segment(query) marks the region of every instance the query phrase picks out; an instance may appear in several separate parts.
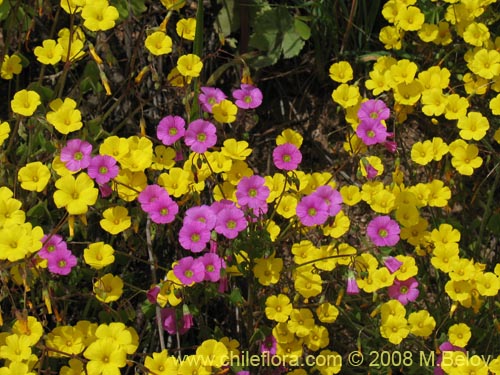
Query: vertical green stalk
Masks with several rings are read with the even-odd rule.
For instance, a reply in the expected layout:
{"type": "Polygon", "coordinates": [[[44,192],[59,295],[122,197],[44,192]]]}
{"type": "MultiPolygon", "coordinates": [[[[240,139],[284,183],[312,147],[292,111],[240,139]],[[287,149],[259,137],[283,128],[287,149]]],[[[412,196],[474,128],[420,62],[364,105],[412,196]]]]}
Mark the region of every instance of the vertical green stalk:
{"type": "MultiPolygon", "coordinates": [[[[204,12],[203,1],[198,1],[198,6],[196,16],[196,23],[195,38],[193,44],[193,53],[201,58],[202,58],[203,48],[203,44],[204,16],[204,12]]],[[[200,109],[199,104],[197,98],[199,94],[200,88],[200,82],[199,77],[193,79],[193,92],[194,96],[191,110],[190,112],[191,116],[191,120],[199,118],[200,114],[200,109]]]]}
{"type": "Polygon", "coordinates": [[[496,191],[500,182],[500,169],[499,171],[500,164],[497,164],[494,169],[496,170],[495,177],[493,184],[489,192],[484,214],[481,223],[478,239],[476,247],[476,252],[480,251],[482,244],[483,240],[484,232],[491,216],[494,197],[496,191]]]}

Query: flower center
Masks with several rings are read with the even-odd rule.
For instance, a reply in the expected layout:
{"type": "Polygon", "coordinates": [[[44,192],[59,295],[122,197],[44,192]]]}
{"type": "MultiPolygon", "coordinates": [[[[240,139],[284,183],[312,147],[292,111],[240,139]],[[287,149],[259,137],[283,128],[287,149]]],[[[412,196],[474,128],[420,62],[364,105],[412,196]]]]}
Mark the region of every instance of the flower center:
{"type": "Polygon", "coordinates": [[[378,233],[380,237],[384,238],[387,237],[388,233],[386,229],[380,229],[378,233]]]}
{"type": "Polygon", "coordinates": [[[167,215],[169,212],[168,208],[163,208],[160,210],[160,214],[163,216],[167,215]]]}
{"type": "Polygon", "coordinates": [[[285,154],[284,156],[283,154],[282,160],[285,162],[290,162],[291,160],[291,156],[287,154],[285,154]]]}
{"type": "Polygon", "coordinates": [[[236,222],[233,220],[229,220],[226,225],[228,229],[234,229],[236,226],[236,222]]]}
{"type": "Polygon", "coordinates": [[[244,97],[244,102],[247,103],[251,103],[252,101],[252,100],[251,96],[248,96],[248,95],[244,97]]]}
{"type": "Polygon", "coordinates": [[[78,151],[76,152],[75,152],[74,156],[74,160],[82,160],[83,156],[82,152],[78,151]]]}
{"type": "Polygon", "coordinates": [[[192,235],[191,236],[191,240],[194,242],[198,242],[200,239],[200,235],[196,233],[192,235]]]}
{"type": "Polygon", "coordinates": [[[202,133],[199,133],[197,136],[197,140],[201,142],[204,142],[206,139],[206,134],[202,133]]]}
{"type": "Polygon", "coordinates": [[[401,286],[400,291],[401,294],[406,294],[408,291],[408,287],[406,286],[401,286]]]}
{"type": "Polygon", "coordinates": [[[308,215],[311,216],[316,216],[317,212],[318,211],[314,208],[309,208],[308,211],[308,215]]]}
{"type": "Polygon", "coordinates": [[[215,268],[214,266],[210,264],[211,265],[207,265],[206,268],[206,269],[208,272],[212,272],[216,269],[215,268]]]}
{"type": "Polygon", "coordinates": [[[372,130],[368,130],[370,131],[367,131],[366,135],[370,138],[373,138],[375,136],[375,132],[372,130]]]}
{"type": "Polygon", "coordinates": [[[99,168],[99,173],[104,175],[105,174],[109,173],[108,172],[108,168],[104,166],[103,166],[99,168]]]}
{"type": "Polygon", "coordinates": [[[61,260],[58,262],[58,266],[61,268],[64,268],[66,266],[67,262],[65,260],[61,260]]]}
{"type": "Polygon", "coordinates": [[[171,135],[172,136],[177,134],[178,132],[177,128],[173,127],[172,127],[170,128],[169,129],[169,135],[171,135]]]}
{"type": "Polygon", "coordinates": [[[248,194],[249,194],[250,197],[254,197],[258,194],[257,193],[256,189],[250,189],[248,194]]]}
{"type": "Polygon", "coordinates": [[[193,271],[191,270],[186,270],[184,273],[184,274],[187,278],[191,278],[193,275],[193,271]]]}

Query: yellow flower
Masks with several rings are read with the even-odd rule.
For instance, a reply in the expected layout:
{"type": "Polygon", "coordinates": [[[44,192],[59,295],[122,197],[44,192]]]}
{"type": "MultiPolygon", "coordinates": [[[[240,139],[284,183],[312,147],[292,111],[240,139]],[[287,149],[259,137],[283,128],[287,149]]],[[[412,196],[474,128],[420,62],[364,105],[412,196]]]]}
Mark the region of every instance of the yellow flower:
{"type": "Polygon", "coordinates": [[[474,140],[478,141],[482,139],[486,134],[486,133],[489,128],[489,123],[488,119],[479,112],[470,112],[466,115],[458,119],[457,126],[460,130],[460,137],[466,140],[474,140]]]}
{"type": "Polygon", "coordinates": [[[336,306],[333,305],[328,302],[324,302],[317,307],[316,312],[317,315],[319,320],[323,323],[331,323],[335,322],[339,314],[339,311],[336,306]]]}
{"type": "Polygon", "coordinates": [[[58,38],[57,43],[62,47],[63,51],[61,56],[62,62],[79,60],[85,55],[84,48],[85,35],[80,28],[75,27],[72,32],[67,28],[61,29],[58,33],[58,38]],[[69,40],[71,35],[71,41],[69,40]]]}
{"type": "Polygon", "coordinates": [[[497,50],[493,50],[482,49],[475,53],[473,59],[468,65],[471,71],[481,77],[485,79],[491,79],[499,74],[500,74],[500,54],[497,50]]]}
{"type": "Polygon", "coordinates": [[[253,273],[258,280],[261,285],[268,286],[272,284],[276,284],[279,280],[281,272],[283,268],[283,260],[280,258],[276,258],[272,256],[268,258],[261,258],[255,259],[255,265],[253,269],[253,273]]]}
{"type": "Polygon", "coordinates": [[[434,159],[433,145],[430,140],[427,140],[423,142],[417,142],[412,146],[411,153],[411,159],[416,163],[422,165],[426,165],[434,159]]]}
{"type": "Polygon", "coordinates": [[[114,254],[114,249],[109,245],[103,242],[91,243],[85,250],[83,254],[85,263],[96,269],[101,269],[106,266],[113,263],[115,259],[114,254]]]}
{"type": "Polygon", "coordinates": [[[66,13],[71,14],[81,12],[82,8],[85,4],[87,0],[60,0],[60,5],[66,13]]]}
{"type": "Polygon", "coordinates": [[[473,174],[475,169],[480,167],[483,163],[483,159],[478,155],[479,150],[477,146],[472,144],[468,144],[462,140],[456,140],[449,145],[449,149],[452,156],[451,162],[453,166],[460,174],[469,176],[473,174]]]}
{"type": "Polygon", "coordinates": [[[345,61],[341,61],[331,65],[329,69],[329,74],[331,79],[336,82],[342,83],[346,83],[353,79],[353,70],[349,62],[345,61]]]}
{"type": "Polygon", "coordinates": [[[314,318],[312,313],[310,309],[304,308],[298,309],[293,309],[290,314],[290,318],[287,324],[288,330],[293,333],[298,337],[305,337],[310,333],[314,326],[314,318]]]}
{"type": "Polygon", "coordinates": [[[12,328],[12,333],[22,335],[30,339],[30,345],[32,346],[36,344],[44,334],[43,326],[36,318],[32,316],[28,316],[26,319],[22,318],[21,319],[17,319],[12,328]]]}
{"type": "Polygon", "coordinates": [[[0,123],[0,147],[2,146],[4,142],[8,137],[10,133],[10,126],[8,122],[4,121],[5,122],[0,123]]]}
{"type": "Polygon", "coordinates": [[[187,19],[181,19],[177,22],[176,27],[176,31],[179,36],[185,39],[190,40],[194,40],[195,36],[196,26],[196,19],[194,18],[189,18],[187,19]]]}
{"type": "Polygon", "coordinates": [[[302,144],[303,140],[303,138],[301,134],[292,129],[286,128],[288,129],[283,130],[281,134],[276,137],[276,145],[280,145],[286,143],[290,143],[294,144],[297,148],[300,148],[302,144]]]}
{"type": "Polygon", "coordinates": [[[494,273],[490,272],[486,272],[484,273],[480,273],[476,278],[476,286],[479,293],[483,296],[496,296],[500,288],[500,281],[498,277],[494,273]]]}
{"type": "Polygon", "coordinates": [[[11,105],[13,113],[19,114],[25,116],[32,116],[36,109],[41,103],[40,97],[38,93],[30,90],[22,89],[16,93],[11,101],[11,105]]]}
{"type": "Polygon", "coordinates": [[[301,296],[307,299],[319,295],[322,291],[322,280],[320,275],[312,272],[312,267],[303,266],[298,268],[295,275],[294,287],[301,296]]]}
{"type": "Polygon", "coordinates": [[[221,123],[231,123],[236,120],[236,116],[238,109],[236,105],[229,100],[223,99],[219,103],[212,105],[212,110],[215,120],[221,123]]]}
{"type": "Polygon", "coordinates": [[[359,92],[359,88],[356,86],[343,83],[337,88],[332,92],[332,100],[340,105],[344,108],[346,108],[357,105],[361,99],[361,96],[359,92]]]}
{"type": "Polygon", "coordinates": [[[469,101],[465,98],[464,98],[457,94],[452,94],[447,97],[446,106],[445,110],[444,115],[448,120],[456,120],[463,116],[467,115],[467,110],[469,107],[469,101]]]}
{"type": "Polygon", "coordinates": [[[309,350],[316,351],[327,346],[329,343],[329,337],[328,330],[323,326],[315,325],[311,330],[309,335],[304,338],[304,342],[309,350]]]}
{"type": "Polygon", "coordinates": [[[65,98],[64,101],[58,98],[49,103],[49,107],[53,110],[46,114],[47,121],[54,126],[57,131],[65,135],[78,130],[82,128],[83,124],[81,120],[81,112],[76,107],[76,102],[70,98],[65,98]]]}
{"type": "Polygon", "coordinates": [[[436,325],[435,319],[430,315],[428,311],[424,310],[419,311],[410,313],[408,317],[408,321],[410,328],[410,333],[416,336],[427,338],[431,335],[436,325]]]}
{"type": "Polygon", "coordinates": [[[265,313],[267,318],[279,322],[286,322],[289,317],[293,307],[290,300],[287,296],[283,294],[279,294],[278,296],[272,295],[266,298],[265,306],[265,313]]]}
{"type": "Polygon", "coordinates": [[[488,41],[490,37],[490,33],[487,26],[485,24],[478,22],[471,22],[465,29],[462,36],[465,42],[469,44],[477,47],[481,47],[484,43],[488,41]]]}
{"type": "Polygon", "coordinates": [[[172,39],[164,32],[160,31],[156,31],[149,35],[148,36],[145,41],[145,45],[149,52],[157,56],[167,54],[172,52],[172,39]]]}
{"type": "Polygon", "coordinates": [[[153,352],[151,356],[147,356],[144,363],[145,368],[155,374],[159,375],[163,375],[178,374],[178,369],[179,363],[176,357],[168,355],[168,351],[165,349],[159,353],[153,352]]]}
{"type": "Polygon", "coordinates": [[[379,35],[379,39],[384,45],[384,49],[392,49],[397,50],[401,49],[402,45],[402,38],[404,34],[404,31],[394,26],[386,26],[381,29],[379,35]]]}
{"type": "Polygon", "coordinates": [[[21,61],[20,57],[14,54],[14,55],[10,56],[6,55],[4,56],[4,60],[1,66],[1,70],[0,74],[1,78],[8,80],[12,79],[14,74],[16,75],[21,73],[22,68],[21,61]]]}
{"type": "Polygon", "coordinates": [[[112,275],[113,274],[109,273],[100,278],[94,283],[93,290],[98,300],[107,303],[112,302],[118,300],[121,296],[123,292],[123,282],[120,277],[112,275]]]}
{"type": "Polygon", "coordinates": [[[40,162],[33,162],[26,165],[19,170],[18,175],[18,179],[21,183],[21,187],[26,190],[40,192],[44,190],[51,176],[49,168],[40,162]]]}
{"type": "Polygon", "coordinates": [[[118,10],[114,6],[110,6],[107,0],[93,0],[86,3],[82,10],[81,15],[84,20],[84,26],[92,31],[102,31],[110,29],[115,26],[115,22],[119,16],[118,10]]]}
{"type": "Polygon", "coordinates": [[[398,12],[397,16],[395,18],[395,24],[403,30],[408,31],[415,31],[419,30],[422,26],[425,20],[424,14],[420,10],[418,7],[410,6],[406,8],[401,8],[398,12]]]}
{"type": "Polygon", "coordinates": [[[464,348],[467,344],[467,343],[471,337],[471,330],[466,324],[462,323],[458,323],[453,325],[449,328],[448,333],[449,340],[452,345],[458,346],[464,348]]]}
{"type": "Polygon", "coordinates": [[[228,355],[228,350],[226,346],[222,343],[214,339],[209,339],[204,341],[196,350],[196,355],[200,356],[206,359],[204,365],[213,367],[217,368],[221,368],[222,366],[227,365],[228,355]]]}
{"type": "Polygon", "coordinates": [[[222,155],[233,160],[244,160],[252,153],[252,149],[248,147],[248,142],[244,141],[238,141],[234,138],[230,138],[225,140],[221,149],[222,155]]]}
{"type": "Polygon", "coordinates": [[[85,358],[89,360],[86,365],[86,372],[90,375],[100,375],[102,374],[117,375],[121,373],[119,368],[126,366],[126,353],[113,338],[103,338],[97,340],[90,344],[83,354],[85,358]]]}
{"type": "Polygon", "coordinates": [[[28,360],[32,354],[30,341],[29,337],[23,335],[19,335],[14,333],[5,337],[5,342],[3,346],[0,346],[0,358],[1,358],[15,362],[22,362],[28,360]]]}
{"type": "Polygon", "coordinates": [[[58,208],[65,207],[70,215],[79,215],[84,214],[88,211],[88,206],[92,205],[97,201],[98,191],[94,186],[94,182],[86,173],[82,172],[76,178],[72,175],[67,175],[62,177],[55,182],[55,185],[57,189],[54,193],[54,202],[58,208]]]}
{"type": "Polygon", "coordinates": [[[100,222],[101,227],[109,233],[114,235],[119,233],[127,229],[131,226],[131,218],[128,214],[128,210],[124,207],[118,206],[106,209],[103,213],[104,218],[100,222]]]}
{"type": "Polygon", "coordinates": [[[443,114],[446,110],[447,98],[443,93],[441,89],[435,88],[431,88],[433,89],[423,90],[421,98],[422,108],[422,112],[429,117],[434,116],[439,116],[443,114]]]}
{"type": "Polygon", "coordinates": [[[168,10],[178,10],[185,6],[185,1],[183,0],[161,0],[161,2],[165,7],[168,10]]]}
{"type": "Polygon", "coordinates": [[[438,37],[439,31],[438,26],[434,24],[430,24],[424,23],[418,32],[418,36],[422,41],[427,43],[432,42],[438,37]]]}
{"type": "MultiPolygon", "coordinates": [[[[63,51],[63,47],[54,40],[52,39],[47,39],[42,42],[42,46],[38,46],[34,48],[34,53],[40,63],[47,65],[53,65],[58,63],[62,58],[63,51]]],[[[64,0],[61,2],[65,2],[64,0]]]]}
{"type": "Polygon", "coordinates": [[[399,317],[389,316],[386,320],[380,327],[380,330],[382,337],[387,338],[389,342],[396,345],[400,344],[403,339],[407,337],[410,332],[407,320],[403,316],[399,317]]]}
{"type": "Polygon", "coordinates": [[[203,64],[198,56],[193,54],[188,54],[180,57],[177,61],[177,68],[180,74],[186,77],[198,77],[200,74],[203,67],[203,64]]]}

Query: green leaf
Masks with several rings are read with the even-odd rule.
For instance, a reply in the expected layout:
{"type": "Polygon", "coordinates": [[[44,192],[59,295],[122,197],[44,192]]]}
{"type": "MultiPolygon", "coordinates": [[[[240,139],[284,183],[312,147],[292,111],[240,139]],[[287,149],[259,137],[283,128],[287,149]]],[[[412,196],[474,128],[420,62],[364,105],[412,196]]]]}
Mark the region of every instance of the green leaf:
{"type": "Polygon", "coordinates": [[[300,20],[296,17],[294,21],[294,26],[295,30],[300,37],[304,40],[308,40],[310,38],[311,34],[311,30],[309,26],[304,22],[300,20]]]}
{"type": "Polygon", "coordinates": [[[241,305],[244,301],[239,288],[236,288],[232,290],[230,295],[229,298],[230,302],[234,305],[241,305]]]}
{"type": "Polygon", "coordinates": [[[283,54],[284,58],[290,58],[298,56],[303,47],[305,43],[303,39],[295,32],[289,32],[284,35],[282,44],[283,54]]]}
{"type": "Polygon", "coordinates": [[[3,20],[5,20],[8,16],[11,9],[10,1],[6,1],[4,0],[0,6],[0,21],[3,20]]]}
{"type": "Polygon", "coordinates": [[[231,33],[236,31],[240,27],[239,14],[235,5],[234,0],[223,0],[219,2],[223,5],[216,19],[216,29],[219,29],[222,35],[225,37],[229,36],[231,33]]]}

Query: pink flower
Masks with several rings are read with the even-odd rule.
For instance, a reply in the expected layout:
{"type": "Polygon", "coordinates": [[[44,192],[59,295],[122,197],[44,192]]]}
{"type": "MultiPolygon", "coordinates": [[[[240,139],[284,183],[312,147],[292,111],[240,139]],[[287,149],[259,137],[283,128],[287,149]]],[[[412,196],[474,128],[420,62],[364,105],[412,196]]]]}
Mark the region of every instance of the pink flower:
{"type": "Polygon", "coordinates": [[[74,172],[87,168],[89,166],[91,159],[92,145],[88,142],[84,141],[80,139],[72,139],[67,142],[66,146],[62,148],[60,158],[61,161],[64,162],[67,169],[74,172]]]}
{"type": "Polygon", "coordinates": [[[204,281],[218,282],[221,277],[221,269],[226,269],[226,264],[224,260],[215,253],[205,253],[200,259],[204,265],[205,270],[204,281]]]}
{"type": "Polygon", "coordinates": [[[193,320],[193,316],[189,309],[188,305],[184,304],[183,307],[183,328],[187,330],[191,328],[194,324],[193,320]]]}
{"type": "Polygon", "coordinates": [[[390,216],[384,215],[386,216],[379,216],[375,218],[368,224],[367,229],[367,234],[373,243],[377,246],[394,246],[399,242],[399,238],[400,228],[397,222],[389,217],[390,216]]]}
{"type": "Polygon", "coordinates": [[[342,196],[339,192],[328,185],[324,185],[317,188],[313,194],[319,197],[324,200],[328,207],[328,215],[333,216],[337,215],[340,211],[343,200],[342,196]]]}
{"type": "Polygon", "coordinates": [[[184,328],[184,323],[178,320],[176,316],[176,310],[173,308],[163,308],[161,311],[161,316],[163,327],[170,335],[174,335],[178,333],[182,335],[186,333],[189,329],[184,328]]]}
{"type": "Polygon", "coordinates": [[[111,156],[107,155],[97,155],[91,159],[87,171],[89,176],[95,180],[99,185],[105,184],[117,176],[119,172],[119,168],[116,163],[116,159],[111,156]]]}
{"type": "Polygon", "coordinates": [[[152,221],[158,224],[163,224],[170,223],[174,220],[179,209],[177,204],[168,194],[164,194],[155,201],[150,204],[148,213],[152,221]]]}
{"type": "Polygon", "coordinates": [[[51,253],[47,259],[48,261],[48,270],[52,273],[62,275],[68,275],[73,267],[77,264],[77,258],[73,255],[71,251],[66,249],[60,249],[51,253]]]}
{"type": "Polygon", "coordinates": [[[444,375],[445,373],[441,368],[441,364],[443,360],[443,356],[446,355],[445,352],[450,351],[461,351],[465,353],[466,352],[465,348],[460,348],[462,347],[452,345],[449,341],[446,341],[439,346],[439,351],[440,353],[436,360],[434,371],[434,375],[444,375]]]}
{"type": "Polygon", "coordinates": [[[243,211],[235,206],[224,208],[218,212],[217,217],[215,229],[216,232],[225,236],[226,238],[233,239],[237,237],[239,233],[247,227],[247,222],[244,216],[243,211]]]}
{"type": "Polygon", "coordinates": [[[189,222],[193,222],[194,224],[203,225],[209,230],[211,230],[215,227],[216,219],[216,215],[213,211],[211,207],[206,205],[202,205],[200,206],[195,206],[190,208],[185,212],[184,223],[189,222]]]}
{"type": "Polygon", "coordinates": [[[198,100],[201,105],[203,111],[207,112],[212,113],[212,106],[219,103],[223,100],[227,98],[223,91],[217,88],[209,87],[201,87],[201,92],[198,97],[198,100]]]}
{"type": "Polygon", "coordinates": [[[147,297],[148,301],[152,304],[155,304],[157,301],[157,297],[160,291],[160,287],[157,285],[156,285],[150,289],[147,293],[147,297]]]}
{"type": "Polygon", "coordinates": [[[347,282],[346,293],[350,295],[359,294],[359,289],[354,272],[350,271],[348,273],[347,282]]]}
{"type": "Polygon", "coordinates": [[[327,204],[319,195],[310,194],[310,195],[303,197],[301,201],[297,205],[296,209],[296,213],[301,223],[306,226],[321,225],[325,223],[329,215],[328,211],[329,209],[327,204]]]}
{"type": "Polygon", "coordinates": [[[149,185],[140,192],[138,196],[138,200],[141,205],[142,210],[149,213],[153,208],[153,204],[157,201],[163,197],[168,196],[168,193],[166,189],[156,184],[152,184],[154,185],[149,185]]]}
{"type": "Polygon", "coordinates": [[[397,271],[401,267],[403,263],[396,258],[392,256],[391,256],[384,258],[384,264],[391,274],[397,271]]]}
{"type": "Polygon", "coordinates": [[[184,249],[189,250],[195,253],[200,252],[204,250],[211,237],[210,230],[203,225],[201,225],[193,221],[194,222],[183,222],[183,225],[179,232],[179,241],[181,245],[184,249]]]}
{"type": "Polygon", "coordinates": [[[362,121],[356,129],[356,133],[358,137],[362,140],[364,144],[368,146],[373,145],[380,143],[384,143],[388,135],[387,129],[382,123],[375,121],[362,121]]]}
{"type": "Polygon", "coordinates": [[[290,143],[285,143],[277,146],[273,151],[273,161],[276,167],[279,169],[288,171],[295,170],[302,161],[302,155],[300,151],[294,144],[290,143]]]}
{"type": "Polygon", "coordinates": [[[358,112],[358,118],[362,121],[375,121],[380,122],[389,118],[390,116],[390,111],[386,104],[381,100],[376,100],[372,99],[362,103],[358,112]]]}
{"type": "Polygon", "coordinates": [[[388,289],[388,294],[392,299],[396,299],[404,305],[411,301],[415,301],[419,295],[418,283],[415,278],[411,277],[412,278],[402,281],[395,279],[393,284],[388,289]]]}
{"type": "Polygon", "coordinates": [[[256,213],[267,212],[267,204],[266,200],[270,193],[270,189],[265,184],[265,180],[262,176],[254,175],[249,177],[243,177],[237,185],[236,196],[238,204],[243,207],[249,207],[256,213]]]}
{"type": "Polygon", "coordinates": [[[269,335],[261,342],[260,347],[260,352],[263,353],[270,355],[275,355],[277,351],[277,342],[276,338],[272,335],[269,335]]]}
{"type": "Polygon", "coordinates": [[[157,138],[165,145],[171,145],[184,136],[185,132],[185,121],[182,117],[169,115],[163,118],[159,123],[157,127],[157,138]]]}
{"type": "Polygon", "coordinates": [[[263,96],[261,90],[256,87],[252,85],[246,84],[241,84],[240,89],[234,90],[232,94],[235,99],[236,99],[235,103],[239,108],[244,109],[253,109],[258,107],[262,104],[263,96]]]}
{"type": "Polygon", "coordinates": [[[203,281],[205,274],[205,268],[203,262],[198,258],[194,258],[189,256],[180,259],[176,265],[174,265],[173,270],[175,276],[185,285],[189,286],[195,283],[203,281]]]}
{"type": "Polygon", "coordinates": [[[42,248],[38,251],[38,255],[43,259],[48,259],[54,251],[67,250],[67,244],[60,235],[56,234],[50,235],[44,235],[41,241],[43,244],[42,248]]]}
{"type": "Polygon", "coordinates": [[[211,122],[200,119],[194,121],[189,124],[185,134],[184,140],[186,145],[190,147],[193,152],[200,153],[204,153],[210,147],[214,146],[217,142],[216,131],[216,127],[211,122]]]}

